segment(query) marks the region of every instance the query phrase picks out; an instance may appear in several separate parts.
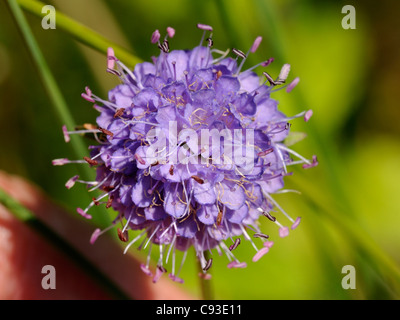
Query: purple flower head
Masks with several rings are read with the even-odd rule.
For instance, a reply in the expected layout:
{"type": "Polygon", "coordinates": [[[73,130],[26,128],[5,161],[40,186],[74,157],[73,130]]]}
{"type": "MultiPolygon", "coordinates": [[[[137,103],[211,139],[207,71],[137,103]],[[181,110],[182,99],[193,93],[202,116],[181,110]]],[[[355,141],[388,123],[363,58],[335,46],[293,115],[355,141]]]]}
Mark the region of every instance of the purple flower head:
{"type": "MultiPolygon", "coordinates": [[[[150,62],[139,63],[132,71],[115,57],[112,49],[108,50],[107,71],[119,77],[122,83],[110,91],[107,99],[101,99],[86,88],[82,96],[100,112],[96,126],[86,125],[84,130],[70,131],[64,126],[63,133],[67,143],[73,133],[92,133],[98,143],[90,148],[91,152],[81,160],[56,159],[54,165],[81,162],[96,168],[96,181],[84,182],[74,176],[65,185],[70,188],[77,182],[86,183],[92,191],[97,189],[104,191],[84,209],[78,208],[77,212],[86,218],[92,218],[88,211],[93,207],[104,203],[107,208],[112,207],[119,213],[110,227],[123,222],[122,229],[117,228],[120,240],[128,243],[126,249],[138,242],[140,249],[149,251],[147,263],[142,265],[142,270],[156,282],[167,270],[168,259],[172,256],[170,279],[183,282],[175,268],[175,249],[183,251],[182,265],[189,249],[193,246],[203,271],[202,277],[208,280],[212,259],[206,259],[204,252],[214,249],[226,255],[229,268],[243,268],[248,264],[239,261],[234,252],[241,242],[241,235],[255,250],[253,261],[257,261],[270,250],[273,243],[260,229],[258,220],[266,218],[278,226],[280,237],[286,237],[289,233],[288,222],[292,230],[298,226],[301,218],[293,219],[273,198],[274,193],[282,192],[284,176],[289,175],[288,166],[301,163],[305,169],[318,164],[315,156],[310,161],[283,144],[290,131],[289,121],[299,117],[309,121],[312,111],[303,112],[293,117],[287,117],[277,109],[278,102],[270,97],[272,93],[282,88],[291,91],[299,81],[298,77],[288,85],[284,85],[289,75],[290,65],[284,64],[276,80],[265,71],[261,79],[253,70],[258,67],[265,68],[272,62],[273,57],[245,70],[246,57],[259,48],[262,38],[257,37],[247,53],[234,48],[231,53],[213,49],[212,26],[197,24],[203,32],[200,45],[190,50],[170,50],[168,40],[175,35],[175,30],[169,27],[164,40],[157,29],[151,36],[151,43],[157,44],[161,54],[150,62]],[[153,245],[159,246],[160,256],[154,273],[150,269],[150,253],[153,245]],[[128,237],[128,229],[141,231],[133,240],[128,237]]],[[[90,241],[94,242],[106,230],[96,229],[90,241]]]]}

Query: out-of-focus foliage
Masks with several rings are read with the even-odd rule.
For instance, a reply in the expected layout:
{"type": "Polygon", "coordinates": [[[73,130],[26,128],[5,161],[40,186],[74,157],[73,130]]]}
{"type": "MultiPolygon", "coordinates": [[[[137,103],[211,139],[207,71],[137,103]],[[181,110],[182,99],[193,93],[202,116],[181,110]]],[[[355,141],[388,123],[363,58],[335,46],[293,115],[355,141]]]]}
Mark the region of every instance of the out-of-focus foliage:
{"type": "MultiPolygon", "coordinates": [[[[287,187],[302,191],[302,195],[284,194],[277,196],[278,201],[293,217],[302,216],[302,224],[286,238],[279,238],[275,226],[265,221],[264,227],[276,241],[270,252],[257,263],[249,262],[247,269],[227,270],[225,257],[214,257],[212,286],[218,299],[391,299],[400,297],[399,246],[400,201],[398,184],[400,180],[399,99],[399,20],[395,14],[400,8],[394,0],[381,3],[365,1],[356,4],[357,29],[345,30],[341,27],[343,1],[272,1],[263,0],[241,1],[185,1],[61,0],[53,0],[56,9],[90,27],[145,60],[158,53],[158,48],[150,43],[150,36],[155,29],[165,30],[168,25],[176,28],[176,35],[170,42],[170,48],[190,48],[198,44],[202,33],[195,28],[198,22],[212,25],[214,29],[214,46],[220,49],[235,47],[246,51],[258,34],[264,38],[260,48],[246,63],[251,65],[271,57],[276,57],[268,72],[275,75],[284,62],[292,65],[290,80],[299,75],[301,82],[289,95],[283,91],[274,93],[282,111],[289,115],[312,108],[315,114],[307,125],[299,120],[293,122],[292,130],[306,132],[308,137],[293,147],[307,157],[317,153],[320,165],[312,170],[293,169],[296,174],[285,179],[287,187]],[[341,285],[343,265],[354,265],[357,272],[357,290],[344,290],[341,285]]],[[[50,195],[73,212],[75,207],[85,207],[89,198],[84,187],[78,186],[68,191],[63,183],[77,171],[75,166],[51,167],[51,159],[72,156],[71,146],[64,143],[60,124],[55,115],[11,16],[2,0],[0,6],[0,168],[26,177],[38,184],[50,195]]],[[[107,91],[119,82],[105,71],[106,60],[103,55],[78,43],[60,29],[42,30],[40,18],[25,14],[77,123],[93,122],[98,113],[79,95],[87,84],[100,96],[107,97],[107,91]]],[[[184,288],[195,294],[200,295],[194,257],[189,257],[183,270],[184,288]]],[[[237,250],[241,260],[250,261],[254,253],[249,245],[241,245],[237,250]]]]}

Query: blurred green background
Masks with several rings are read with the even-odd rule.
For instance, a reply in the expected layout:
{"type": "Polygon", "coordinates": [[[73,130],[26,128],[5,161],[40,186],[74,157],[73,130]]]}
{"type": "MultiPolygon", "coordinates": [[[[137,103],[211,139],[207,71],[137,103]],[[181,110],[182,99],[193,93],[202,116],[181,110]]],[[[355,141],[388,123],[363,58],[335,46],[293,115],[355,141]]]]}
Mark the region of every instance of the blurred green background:
{"type": "MultiPolygon", "coordinates": [[[[247,51],[256,36],[262,35],[263,41],[258,51],[248,59],[247,67],[273,56],[276,60],[269,69],[270,74],[277,75],[283,63],[290,63],[292,67],[289,79],[300,76],[300,84],[289,95],[283,90],[272,96],[279,101],[281,110],[289,115],[312,108],[315,114],[307,125],[300,120],[293,121],[292,130],[306,132],[309,137],[292,147],[308,158],[317,154],[320,165],[312,170],[293,169],[294,175],[286,178],[286,187],[298,189],[302,194],[282,194],[275,197],[292,217],[302,216],[302,223],[289,237],[282,239],[277,236],[277,229],[274,225],[262,222],[262,229],[277,241],[270,252],[257,263],[250,262],[254,251],[247,242],[237,249],[239,258],[248,262],[247,269],[226,270],[227,259],[214,254],[212,287],[217,299],[398,299],[400,295],[400,231],[400,199],[399,194],[400,168],[400,109],[398,103],[400,96],[400,29],[398,15],[400,3],[396,1],[360,1],[351,3],[356,8],[356,30],[344,30],[341,25],[344,1],[289,0],[279,1],[256,0],[248,1],[200,1],[174,0],[170,1],[76,0],[55,0],[46,2],[61,12],[91,28],[144,60],[148,60],[160,50],[149,42],[153,30],[158,29],[163,33],[168,25],[176,28],[176,36],[169,42],[172,49],[191,48],[199,43],[201,33],[195,26],[199,22],[214,26],[214,47],[224,50],[233,47],[247,51]],[[343,265],[353,265],[356,270],[356,290],[344,290],[341,285],[343,265]]],[[[75,158],[70,144],[65,144],[61,130],[62,121],[56,115],[14,21],[4,1],[0,2],[0,169],[23,176],[39,185],[54,199],[74,213],[76,207],[86,207],[89,197],[84,187],[79,186],[67,191],[63,184],[78,171],[76,166],[53,167],[50,160],[63,157],[75,158]]],[[[93,123],[97,114],[80,95],[87,84],[98,95],[104,97],[119,81],[105,71],[106,59],[104,55],[76,41],[58,26],[56,30],[43,30],[40,17],[24,12],[76,123],[93,123]]],[[[200,298],[196,265],[192,254],[181,273],[185,280],[183,288],[200,298]]]]}

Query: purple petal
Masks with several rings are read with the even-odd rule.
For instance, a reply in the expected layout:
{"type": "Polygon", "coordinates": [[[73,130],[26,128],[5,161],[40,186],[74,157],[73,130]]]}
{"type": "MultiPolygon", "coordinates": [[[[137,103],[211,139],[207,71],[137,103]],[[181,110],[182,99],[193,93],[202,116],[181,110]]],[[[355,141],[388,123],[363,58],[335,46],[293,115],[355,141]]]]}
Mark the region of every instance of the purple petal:
{"type": "Polygon", "coordinates": [[[132,187],[132,201],[139,207],[148,207],[152,202],[153,196],[149,195],[147,191],[151,188],[151,178],[144,176],[132,187]]]}
{"type": "Polygon", "coordinates": [[[144,209],[145,216],[147,220],[158,221],[156,220],[161,220],[167,217],[167,215],[165,212],[163,207],[161,206],[153,206],[144,209]]]}
{"type": "Polygon", "coordinates": [[[249,209],[246,203],[236,210],[232,210],[228,209],[226,211],[226,219],[233,223],[241,223],[243,219],[247,216],[249,209]]]}
{"type": "Polygon", "coordinates": [[[243,189],[239,186],[231,182],[222,182],[217,189],[217,191],[219,195],[221,203],[230,209],[235,210],[239,209],[244,203],[245,199],[245,195],[243,189]]]}
{"type": "Polygon", "coordinates": [[[215,203],[216,199],[216,197],[213,186],[208,182],[201,184],[194,182],[193,184],[193,188],[194,192],[193,195],[196,201],[201,204],[203,205],[207,204],[211,204],[215,203]]]}
{"type": "Polygon", "coordinates": [[[213,225],[216,221],[219,211],[218,207],[214,204],[210,205],[202,205],[197,211],[197,217],[199,221],[207,225],[213,225]]]}
{"type": "Polygon", "coordinates": [[[164,208],[167,213],[172,216],[176,218],[181,218],[187,209],[186,198],[184,195],[182,185],[179,183],[166,183],[165,186],[166,193],[164,201],[164,208]]]}

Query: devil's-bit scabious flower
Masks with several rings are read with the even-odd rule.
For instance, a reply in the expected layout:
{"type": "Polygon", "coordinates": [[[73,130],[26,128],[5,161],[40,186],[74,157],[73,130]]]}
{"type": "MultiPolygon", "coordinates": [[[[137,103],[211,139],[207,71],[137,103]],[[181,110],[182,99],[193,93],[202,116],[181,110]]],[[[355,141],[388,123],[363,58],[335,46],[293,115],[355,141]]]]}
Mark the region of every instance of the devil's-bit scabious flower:
{"type": "Polygon", "coordinates": [[[88,184],[89,191],[102,190],[102,195],[96,198],[84,209],[78,208],[77,213],[90,220],[89,208],[103,203],[119,212],[113,224],[105,230],[96,229],[89,242],[94,243],[99,235],[118,224],[117,232],[121,241],[128,242],[128,229],[143,230],[127,245],[126,250],[139,240],[139,249],[148,249],[148,260],[142,267],[144,273],[153,277],[154,283],[165,272],[169,259],[171,263],[170,279],[183,283],[175,266],[175,249],[184,251],[181,268],[189,249],[193,246],[204,273],[200,275],[208,280],[207,270],[212,266],[212,258],[207,260],[203,252],[213,249],[229,258],[228,268],[246,267],[246,263],[238,260],[233,251],[241,242],[241,234],[255,250],[253,261],[258,261],[274,244],[259,228],[258,218],[266,218],[278,226],[281,238],[290,234],[284,219],[295,229],[301,218],[292,219],[273,198],[273,193],[282,192],[284,176],[288,175],[288,166],[301,163],[305,169],[317,165],[317,159],[307,160],[283,143],[289,132],[289,121],[302,116],[307,122],[313,114],[310,110],[289,118],[277,110],[277,102],[270,97],[272,92],[285,87],[288,93],[299,83],[298,77],[284,87],[290,68],[288,64],[284,64],[279,75],[275,80],[265,71],[263,80],[253,70],[258,67],[267,67],[274,59],[269,59],[243,71],[247,56],[257,50],[262,38],[258,36],[246,54],[237,49],[223,51],[213,49],[212,26],[198,24],[198,28],[204,30],[200,45],[191,50],[170,50],[168,39],[175,35],[175,30],[169,27],[163,40],[158,29],[151,35],[151,43],[159,45],[160,53],[152,62],[139,63],[132,72],[115,56],[112,48],[108,50],[107,71],[119,77],[122,83],[109,92],[108,100],[98,98],[87,86],[82,96],[100,112],[96,126],[86,124],[83,130],[70,131],[64,126],[62,130],[67,143],[73,133],[92,133],[98,144],[90,147],[91,152],[81,160],[58,159],[53,161],[54,166],[81,161],[97,168],[96,181],[81,181],[77,175],[67,181],[66,187],[70,188],[77,182],[88,184]],[[150,268],[150,254],[153,243],[159,246],[159,259],[154,275],[150,268]]]}

